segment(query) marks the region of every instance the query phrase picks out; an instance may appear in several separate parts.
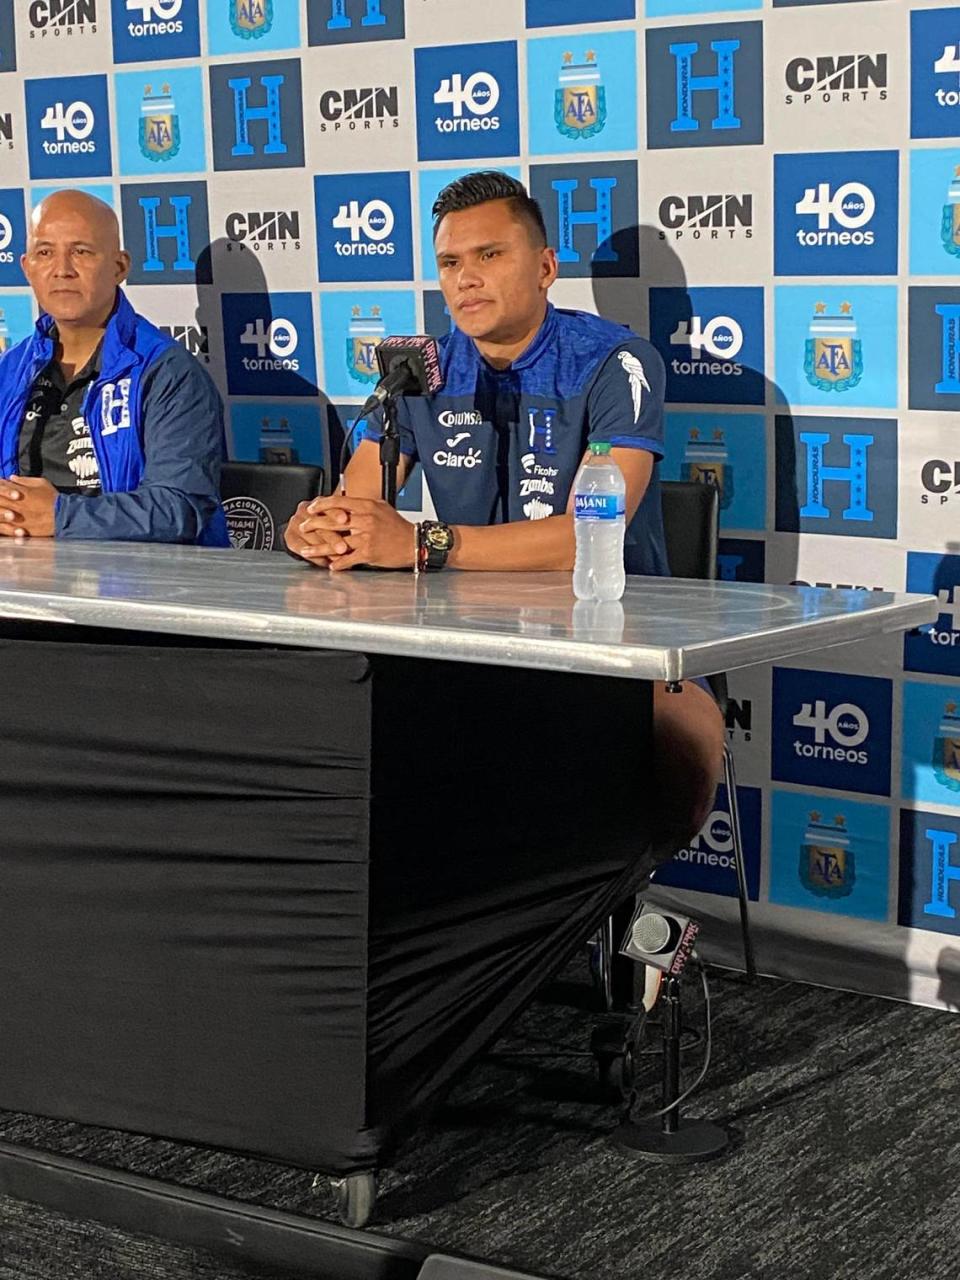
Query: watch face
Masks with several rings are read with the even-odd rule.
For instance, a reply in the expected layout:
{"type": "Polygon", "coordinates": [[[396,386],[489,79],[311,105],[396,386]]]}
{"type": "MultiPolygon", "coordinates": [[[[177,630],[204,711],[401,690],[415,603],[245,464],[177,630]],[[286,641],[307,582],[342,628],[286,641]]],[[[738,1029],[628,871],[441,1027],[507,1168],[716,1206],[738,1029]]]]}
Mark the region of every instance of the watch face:
{"type": "Polygon", "coordinates": [[[435,525],[427,529],[426,534],[426,542],[431,548],[448,551],[452,548],[453,542],[452,532],[448,527],[440,525],[435,525]]]}

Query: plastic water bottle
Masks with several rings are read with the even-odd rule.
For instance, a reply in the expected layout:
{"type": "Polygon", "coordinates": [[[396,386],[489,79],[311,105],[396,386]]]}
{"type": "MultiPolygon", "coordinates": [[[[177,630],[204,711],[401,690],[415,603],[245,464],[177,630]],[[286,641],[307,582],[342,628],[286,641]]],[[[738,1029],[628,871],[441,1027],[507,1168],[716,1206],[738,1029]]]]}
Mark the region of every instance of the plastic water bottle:
{"type": "Polygon", "coordinates": [[[610,455],[611,445],[599,442],[590,444],[588,456],[579,469],[574,484],[574,515],[576,550],[573,584],[574,593],[579,600],[618,601],[626,588],[623,552],[625,527],[625,482],[622,472],[610,455]]]}

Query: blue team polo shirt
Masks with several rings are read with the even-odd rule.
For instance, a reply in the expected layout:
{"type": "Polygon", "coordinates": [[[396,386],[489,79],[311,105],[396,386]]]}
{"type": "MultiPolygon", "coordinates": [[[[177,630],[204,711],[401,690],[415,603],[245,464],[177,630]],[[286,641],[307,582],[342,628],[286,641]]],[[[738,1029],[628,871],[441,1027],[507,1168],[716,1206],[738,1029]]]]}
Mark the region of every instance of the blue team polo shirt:
{"type": "MultiPolygon", "coordinates": [[[[397,421],[403,453],[421,463],[438,517],[447,523],[480,526],[523,520],[534,520],[565,512],[573,481],[589,442],[607,442],[616,447],[646,449],[658,460],[663,456],[664,366],[653,346],[626,328],[590,314],[549,307],[543,323],[532,343],[510,367],[497,371],[484,360],[471,339],[456,329],[440,340],[444,389],[432,397],[405,397],[398,400],[397,421]]],[[[669,575],[664,544],[657,465],[649,485],[625,535],[625,566],[630,574],[669,575]]],[[[363,434],[370,440],[379,440],[379,423],[371,421],[363,434]]]]}

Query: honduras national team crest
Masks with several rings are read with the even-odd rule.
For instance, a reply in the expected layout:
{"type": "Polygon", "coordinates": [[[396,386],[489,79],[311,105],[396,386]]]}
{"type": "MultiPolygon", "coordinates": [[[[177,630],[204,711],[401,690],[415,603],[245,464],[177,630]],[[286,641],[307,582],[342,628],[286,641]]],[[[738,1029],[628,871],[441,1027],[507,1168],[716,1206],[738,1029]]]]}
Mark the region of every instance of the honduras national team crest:
{"type": "Polygon", "coordinates": [[[371,306],[369,316],[363,316],[361,307],[355,306],[352,310],[346,346],[347,367],[353,377],[363,383],[374,383],[380,378],[376,358],[376,349],[386,336],[386,330],[379,306],[371,306]]]}
{"type": "Polygon", "coordinates": [[[575,62],[573,53],[565,52],[559,72],[555,100],[554,116],[558,131],[566,137],[573,139],[590,139],[603,130],[607,115],[606,94],[595,52],[587,51],[581,62],[575,62]]]}
{"type": "Polygon", "coordinates": [[[817,301],[809,327],[809,334],[805,346],[804,370],[808,383],[822,391],[845,391],[857,386],[863,375],[863,362],[860,339],[850,303],[842,302],[837,315],[828,315],[826,303],[817,301]]]}
{"type": "Polygon", "coordinates": [[[230,24],[234,34],[243,39],[258,39],[267,34],[273,26],[274,14],[274,0],[230,0],[229,10],[230,24]]]}
{"type": "Polygon", "coordinates": [[[940,785],[954,792],[960,793],[960,714],[957,701],[951,700],[946,703],[933,744],[933,756],[932,760],[934,775],[940,785]]]}
{"type": "Polygon", "coordinates": [[[960,257],[960,164],[955,170],[947,195],[947,201],[943,208],[943,213],[941,227],[941,240],[946,253],[954,257],[960,257]]]}
{"type": "Polygon", "coordinates": [[[819,812],[814,811],[809,814],[809,821],[800,850],[799,869],[800,880],[806,889],[818,897],[841,898],[852,894],[855,882],[855,851],[846,828],[846,818],[838,813],[831,822],[824,820],[819,812]]]}
{"type": "Polygon", "coordinates": [[[721,510],[729,508],[734,497],[734,477],[722,428],[714,429],[711,439],[702,438],[699,428],[695,427],[690,430],[684,453],[681,477],[686,481],[713,485],[719,492],[721,510]]]}
{"type": "Polygon", "coordinates": [[[164,84],[159,94],[154,94],[150,85],[146,85],[141,105],[139,140],[141,153],[149,160],[156,162],[168,161],[177,155],[180,149],[180,128],[175,102],[168,85],[164,84]]]}

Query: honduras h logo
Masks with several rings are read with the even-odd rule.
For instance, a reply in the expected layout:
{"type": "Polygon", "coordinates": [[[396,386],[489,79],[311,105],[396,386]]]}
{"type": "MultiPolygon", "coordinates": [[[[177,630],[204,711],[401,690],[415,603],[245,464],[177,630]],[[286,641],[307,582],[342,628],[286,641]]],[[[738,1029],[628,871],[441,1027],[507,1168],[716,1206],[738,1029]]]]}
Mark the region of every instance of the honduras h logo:
{"type": "Polygon", "coordinates": [[[851,844],[844,815],[836,814],[833,823],[823,820],[819,812],[811,812],[800,850],[799,877],[805,888],[816,896],[837,899],[851,895],[855,882],[855,852],[851,844]]]}
{"type": "Polygon", "coordinates": [[[860,339],[850,303],[841,303],[839,315],[829,316],[825,303],[817,302],[809,327],[809,335],[805,343],[804,371],[808,382],[820,391],[844,391],[857,386],[863,377],[863,363],[860,339]]]}
{"type": "Polygon", "coordinates": [[[572,53],[566,51],[558,76],[558,84],[555,94],[554,117],[558,131],[564,136],[575,140],[592,138],[604,128],[607,115],[606,95],[595,53],[588,50],[582,63],[574,63],[572,53]]]}
{"type": "Polygon", "coordinates": [[[945,705],[943,716],[934,739],[932,763],[935,777],[942,786],[956,793],[960,791],[960,717],[956,701],[948,701],[945,705]]]}
{"type": "Polygon", "coordinates": [[[179,119],[169,85],[163,85],[160,94],[153,94],[151,85],[147,85],[141,103],[141,112],[139,128],[139,142],[141,153],[149,160],[155,162],[169,161],[179,153],[181,142],[179,119]]]}
{"type": "Polygon", "coordinates": [[[955,169],[953,179],[948,190],[947,203],[943,206],[941,228],[941,239],[945,251],[952,256],[960,258],[960,164],[955,169]]]}
{"type": "Polygon", "coordinates": [[[346,343],[346,356],[348,370],[353,378],[363,383],[375,383],[380,377],[376,358],[376,349],[386,336],[386,329],[379,306],[371,306],[371,315],[363,317],[361,307],[355,305],[352,309],[352,317],[349,324],[349,332],[346,343]]]}
{"type": "Polygon", "coordinates": [[[231,27],[235,35],[244,39],[258,39],[269,32],[273,24],[274,14],[274,0],[230,0],[229,14],[231,27]]]}

